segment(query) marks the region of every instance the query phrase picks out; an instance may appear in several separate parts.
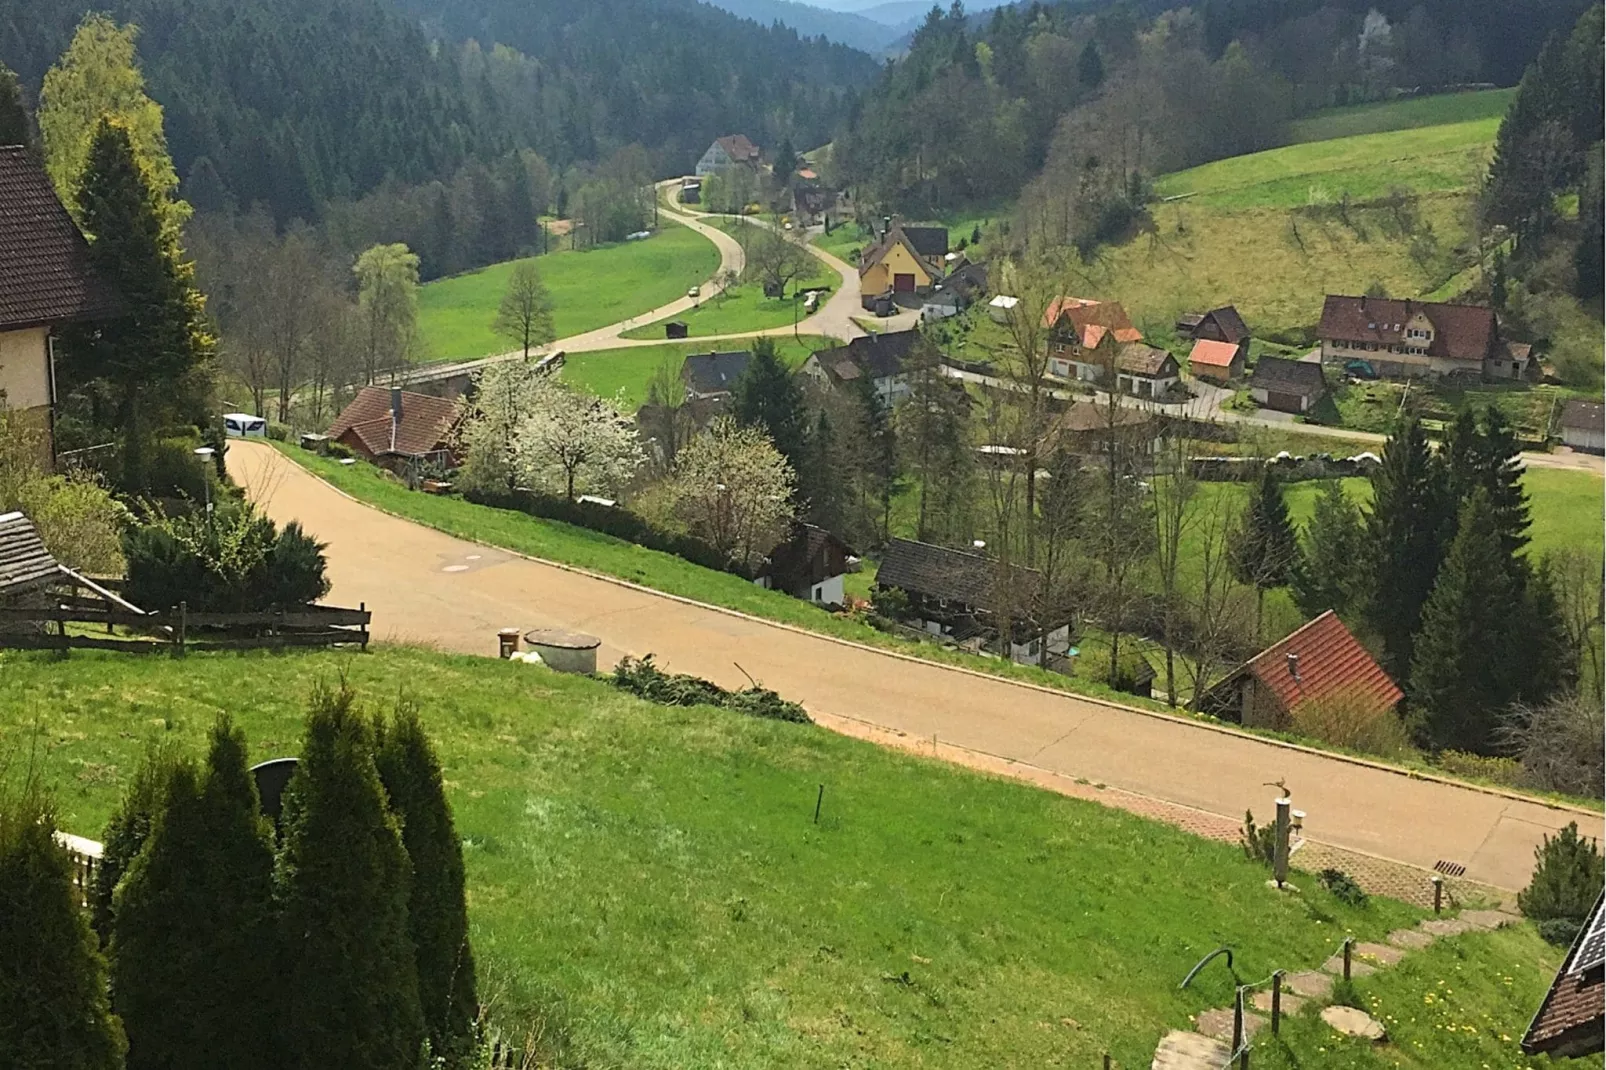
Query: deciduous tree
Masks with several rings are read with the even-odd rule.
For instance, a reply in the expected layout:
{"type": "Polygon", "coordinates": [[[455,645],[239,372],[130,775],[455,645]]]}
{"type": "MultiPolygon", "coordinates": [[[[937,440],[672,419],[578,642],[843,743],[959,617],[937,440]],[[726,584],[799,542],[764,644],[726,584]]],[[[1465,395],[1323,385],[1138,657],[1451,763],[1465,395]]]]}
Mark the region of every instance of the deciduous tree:
{"type": "Polygon", "coordinates": [[[528,259],[517,262],[512,271],[492,329],[520,348],[527,361],[531,350],[553,340],[555,336],[552,314],[553,308],[551,298],[534,260],[528,259]]]}
{"type": "Polygon", "coordinates": [[[760,428],[741,424],[729,417],[720,417],[681,451],[670,491],[675,510],[690,529],[743,568],[750,568],[781,540],[792,514],[791,503],[796,489],[794,471],[760,428]]]}
{"type": "Polygon", "coordinates": [[[531,386],[530,408],[518,427],[516,453],[518,470],[538,485],[560,485],[567,498],[574,499],[578,487],[612,494],[628,482],[645,460],[634,423],[605,400],[568,387],[548,376],[541,376],[531,386]]]}
{"type": "Polygon", "coordinates": [[[359,287],[358,301],[363,325],[364,382],[372,383],[381,372],[400,368],[416,349],[416,328],[419,258],[402,243],[374,245],[358,256],[353,268],[359,287]]]}

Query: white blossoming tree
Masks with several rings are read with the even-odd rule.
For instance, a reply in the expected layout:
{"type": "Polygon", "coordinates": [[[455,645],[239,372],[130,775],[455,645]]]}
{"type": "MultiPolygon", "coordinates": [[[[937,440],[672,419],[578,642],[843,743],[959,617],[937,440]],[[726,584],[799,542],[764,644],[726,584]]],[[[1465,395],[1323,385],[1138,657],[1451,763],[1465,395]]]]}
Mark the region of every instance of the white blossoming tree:
{"type": "Polygon", "coordinates": [[[749,569],[784,536],[791,513],[790,503],[795,489],[795,475],[790,466],[762,430],[741,425],[729,417],[720,417],[678,453],[671,491],[675,509],[692,532],[710,543],[733,561],[749,569]]]}
{"type": "Polygon", "coordinates": [[[465,489],[512,491],[517,486],[519,478],[517,439],[520,427],[528,415],[535,411],[538,400],[538,382],[546,376],[535,373],[533,361],[519,360],[490,365],[476,372],[473,402],[464,401],[459,436],[462,463],[458,481],[465,489]]]}
{"type": "Polygon", "coordinates": [[[530,385],[529,408],[517,426],[514,449],[517,471],[535,485],[551,488],[558,487],[573,501],[578,487],[588,491],[614,492],[630,481],[645,459],[634,422],[606,400],[574,390],[550,376],[540,376],[530,385]]]}

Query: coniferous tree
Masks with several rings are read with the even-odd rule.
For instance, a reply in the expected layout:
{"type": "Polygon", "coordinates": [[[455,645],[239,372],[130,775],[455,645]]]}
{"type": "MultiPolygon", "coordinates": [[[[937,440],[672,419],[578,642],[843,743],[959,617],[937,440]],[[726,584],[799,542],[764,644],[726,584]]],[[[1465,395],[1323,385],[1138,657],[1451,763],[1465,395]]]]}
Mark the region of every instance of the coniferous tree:
{"type": "Polygon", "coordinates": [[[244,735],[223,717],[214,728],[204,777],[188,762],[172,767],[162,806],[145,845],[119,886],[111,951],[114,1003],[129,1035],[129,1070],[198,1070],[218,1066],[270,1070],[282,1064],[275,1046],[275,930],[272,909],[273,835],[260,814],[256,789],[247,765],[244,735]]]}
{"type": "Polygon", "coordinates": [[[1329,609],[1345,616],[1356,607],[1362,581],[1359,570],[1366,553],[1365,524],[1360,510],[1347,495],[1341,482],[1333,480],[1326,483],[1316,499],[1313,515],[1305,530],[1299,561],[1290,578],[1291,591],[1297,606],[1306,617],[1314,617],[1329,609]]]}
{"type": "Polygon", "coordinates": [[[774,342],[768,338],[761,338],[752,346],[750,362],[734,393],[734,414],[740,423],[764,430],[780,453],[797,472],[807,459],[808,422],[800,386],[777,353],[774,342]]]}
{"type": "Polygon", "coordinates": [[[409,863],[394,816],[389,812],[373,756],[373,737],[347,686],[337,692],[321,686],[313,696],[299,768],[286,791],[282,820],[283,844],[275,877],[285,966],[281,978],[286,1003],[280,1019],[284,1066],[299,1070],[338,1066],[361,1070],[387,1070],[415,1064],[426,1036],[419,996],[417,967],[408,924],[409,863]]]}
{"type": "Polygon", "coordinates": [[[1390,437],[1384,447],[1382,463],[1372,477],[1373,501],[1366,523],[1368,536],[1366,614],[1373,630],[1383,639],[1383,666],[1395,680],[1407,680],[1412,667],[1413,639],[1419,627],[1423,607],[1434,585],[1445,545],[1449,502],[1442,465],[1430,450],[1419,422],[1413,418],[1390,437]]]}
{"type": "Polygon", "coordinates": [[[23,99],[20,81],[15,73],[0,63],[0,146],[21,145],[32,149],[33,141],[29,119],[23,99]]]}
{"type": "Polygon", "coordinates": [[[1446,467],[1450,501],[1465,503],[1479,487],[1487,492],[1504,550],[1516,566],[1522,565],[1516,556],[1527,544],[1530,521],[1527,496],[1521,482],[1522,466],[1516,434],[1497,407],[1489,406],[1480,421],[1468,410],[1463,410],[1450,427],[1442,452],[1446,467]]]}
{"type": "Polygon", "coordinates": [[[1519,700],[1530,706],[1538,706],[1556,696],[1573,692],[1578,683],[1582,652],[1569,632],[1551,568],[1548,560],[1533,568],[1523,559],[1520,564],[1521,599],[1514,612],[1515,626],[1509,629],[1513,642],[1511,653],[1518,661],[1514,673],[1519,700]]]}
{"type": "Polygon", "coordinates": [[[1462,507],[1458,528],[1423,611],[1421,631],[1416,637],[1410,679],[1410,696],[1420,737],[1430,748],[1489,753],[1492,749],[1501,714],[1520,694],[1521,659],[1513,655],[1511,627],[1523,593],[1512,575],[1487,492],[1480,487],[1462,507]]]}
{"type": "Polygon", "coordinates": [[[859,474],[862,490],[877,507],[878,519],[876,525],[877,541],[886,538],[890,520],[891,501],[897,485],[898,473],[898,458],[896,436],[888,406],[870,378],[861,376],[856,382],[857,395],[866,437],[864,462],[859,474]]]}
{"type": "Polygon", "coordinates": [[[1078,80],[1085,89],[1097,89],[1102,83],[1106,75],[1103,61],[1095,41],[1090,38],[1081,52],[1078,63],[1078,80]]]}
{"type": "Polygon", "coordinates": [[[91,241],[89,259],[122,300],[123,314],[73,334],[67,367],[80,380],[102,380],[113,398],[112,426],[122,433],[124,484],[129,487],[141,486],[143,444],[163,418],[204,419],[206,382],[214,346],[204,321],[203,300],[193,283],[193,266],[184,260],[177,229],[164,215],[165,195],[152,187],[134,153],[127,128],[115,120],[103,118],[94,135],[79,191],[80,217],[91,241]]]}
{"type": "Polygon", "coordinates": [[[1289,584],[1298,562],[1298,543],[1288,516],[1280,482],[1269,465],[1263,467],[1246,507],[1232,561],[1233,572],[1240,582],[1253,587],[1257,594],[1256,635],[1260,634],[1265,591],[1289,584]]]}
{"type": "Polygon", "coordinates": [[[109,943],[113,933],[114,896],[117,886],[139,853],[162,806],[171,770],[176,760],[173,750],[157,744],[146,751],[117,812],[110,819],[103,835],[103,853],[89,897],[91,921],[103,944],[109,943]]]}
{"type": "Polygon", "coordinates": [[[12,1070],[119,1070],[126,1045],[120,1024],[108,1007],[105,964],[73,883],[71,860],[54,838],[55,822],[48,807],[30,782],[14,798],[0,799],[0,1065],[12,1070]]]}
{"type": "Polygon", "coordinates": [[[402,703],[391,722],[384,726],[375,760],[392,809],[402,822],[402,837],[413,871],[408,914],[417,966],[419,995],[432,1052],[455,1066],[472,1052],[478,1007],[474,961],[469,942],[462,850],[445,793],[440,762],[412,704],[402,703]]]}

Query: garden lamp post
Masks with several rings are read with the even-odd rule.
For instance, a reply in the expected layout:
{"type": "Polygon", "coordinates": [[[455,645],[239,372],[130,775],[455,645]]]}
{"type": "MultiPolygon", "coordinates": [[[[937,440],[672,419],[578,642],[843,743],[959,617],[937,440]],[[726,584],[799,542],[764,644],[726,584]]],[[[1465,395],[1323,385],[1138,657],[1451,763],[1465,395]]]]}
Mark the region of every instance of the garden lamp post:
{"type": "Polygon", "coordinates": [[[213,447],[203,446],[197,448],[193,451],[201,461],[203,477],[203,488],[204,508],[209,526],[212,522],[213,506],[210,491],[210,476],[207,469],[216,451],[213,447]]]}

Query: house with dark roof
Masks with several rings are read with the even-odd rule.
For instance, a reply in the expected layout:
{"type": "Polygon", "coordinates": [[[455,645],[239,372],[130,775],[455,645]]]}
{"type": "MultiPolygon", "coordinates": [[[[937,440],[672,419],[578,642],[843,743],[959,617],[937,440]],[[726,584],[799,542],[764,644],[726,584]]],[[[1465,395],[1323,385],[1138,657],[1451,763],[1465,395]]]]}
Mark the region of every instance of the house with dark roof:
{"type": "Polygon", "coordinates": [[[1606,452],[1606,406],[1598,402],[1573,399],[1563,405],[1558,421],[1562,443],[1575,450],[1598,454],[1606,452]]]}
{"type": "Polygon", "coordinates": [[[1250,389],[1255,402],[1262,407],[1298,414],[1309,412],[1328,393],[1321,365],[1313,361],[1303,361],[1263,356],[1257,362],[1250,381],[1250,389]]]}
{"type": "Polygon", "coordinates": [[[821,222],[836,208],[839,198],[836,190],[814,184],[800,184],[793,187],[791,193],[793,214],[801,225],[807,226],[821,222]]]}
{"type": "Polygon", "coordinates": [[[1595,904],[1557,973],[1552,984],[1520,1043],[1521,1050],[1528,1055],[1546,1054],[1557,1058],[1599,1055],[1606,1047],[1606,921],[1602,897],[1598,896],[1595,904]]]}
{"type": "Polygon", "coordinates": [[[1070,647],[1070,614],[1043,605],[1043,581],[1039,570],[1001,563],[980,554],[894,537],[885,549],[876,576],[877,589],[901,591],[908,605],[905,623],[963,646],[986,650],[1025,664],[1038,664],[1065,657],[1070,647]]]}
{"type": "Polygon", "coordinates": [[[1236,345],[1229,342],[1207,339],[1200,339],[1194,343],[1189,355],[1189,369],[1194,378],[1222,384],[1242,377],[1246,360],[1246,345],[1236,345]]]}
{"type": "Polygon", "coordinates": [[[1103,457],[1115,452],[1111,445],[1121,445],[1120,454],[1134,458],[1158,452],[1161,447],[1161,421],[1151,413],[1130,405],[1081,400],[1072,402],[1056,419],[1050,429],[1050,441],[1055,446],[1086,457],[1103,457]]]}
{"type": "Polygon", "coordinates": [[[116,294],[90,265],[88,244],[62,205],[42,167],[22,146],[0,146],[0,389],[6,406],[43,431],[48,454],[43,460],[50,464],[54,459],[55,341],[58,330],[69,323],[112,317],[121,311],[116,294]]]}
{"type": "Polygon", "coordinates": [[[753,581],[759,586],[784,592],[797,598],[819,604],[839,606],[845,604],[844,577],[855,554],[844,541],[826,529],[802,522],[794,522],[786,540],[772,549],[753,581]]]}
{"type": "Polygon", "coordinates": [[[1219,717],[1251,727],[1282,729],[1289,727],[1295,714],[1307,705],[1339,704],[1347,712],[1367,719],[1393,713],[1404,694],[1330,609],[1237,668],[1203,695],[1200,708],[1219,717]]]}
{"type": "Polygon", "coordinates": [[[894,407],[910,394],[906,363],[923,337],[916,328],[904,331],[866,335],[834,348],[815,352],[802,364],[801,371],[822,385],[832,388],[851,385],[860,378],[869,377],[882,401],[889,408],[894,407]]]}
{"type": "Polygon", "coordinates": [[[1051,376],[1097,383],[1104,381],[1120,347],[1142,341],[1142,333],[1134,327],[1123,306],[1116,302],[1104,302],[1083,298],[1060,296],[1051,301],[1044,313],[1042,326],[1048,330],[1048,371],[1051,376]]]}
{"type": "Polygon", "coordinates": [[[443,398],[391,388],[365,385],[341,412],[327,432],[329,438],[370,461],[399,470],[412,463],[426,461],[450,467],[454,460],[452,441],[459,419],[459,409],[456,402],[443,398]]]}
{"type": "Polygon", "coordinates": [[[988,293],[988,268],[986,262],[971,262],[967,261],[947,275],[938,288],[952,292],[959,298],[962,307],[967,306],[988,293]]]}
{"type": "Polygon", "coordinates": [[[681,371],[681,378],[686,388],[688,400],[728,400],[739,382],[745,375],[751,360],[751,352],[745,350],[739,351],[688,355],[684,360],[681,371]]]}
{"type": "Polygon", "coordinates": [[[1383,298],[1327,295],[1317,332],[1324,364],[1342,366],[1354,361],[1366,361],[1378,375],[1397,378],[1454,376],[1494,380],[1525,379],[1536,372],[1530,345],[1503,339],[1495,310],[1482,306],[1383,298]]]}
{"type": "Polygon", "coordinates": [[[742,133],[716,138],[695,166],[695,175],[700,178],[715,174],[725,174],[735,167],[744,166],[757,170],[760,164],[760,149],[742,133]]]}
{"type": "Polygon", "coordinates": [[[880,237],[860,253],[859,268],[861,292],[868,297],[890,293],[914,294],[924,293],[941,281],[946,272],[945,258],[948,251],[948,234],[946,228],[894,225],[889,218],[884,220],[880,237]]]}
{"type": "Polygon", "coordinates": [[[1246,346],[1252,337],[1246,323],[1233,305],[1225,305],[1205,313],[1191,313],[1180,316],[1176,324],[1176,330],[1180,336],[1195,340],[1211,340],[1246,346]]]}
{"type": "Polygon", "coordinates": [[[1161,399],[1180,382],[1180,368],[1175,358],[1168,351],[1137,342],[1121,345],[1117,351],[1115,364],[1116,374],[1116,390],[1130,396],[1145,399],[1161,399]]]}

